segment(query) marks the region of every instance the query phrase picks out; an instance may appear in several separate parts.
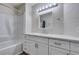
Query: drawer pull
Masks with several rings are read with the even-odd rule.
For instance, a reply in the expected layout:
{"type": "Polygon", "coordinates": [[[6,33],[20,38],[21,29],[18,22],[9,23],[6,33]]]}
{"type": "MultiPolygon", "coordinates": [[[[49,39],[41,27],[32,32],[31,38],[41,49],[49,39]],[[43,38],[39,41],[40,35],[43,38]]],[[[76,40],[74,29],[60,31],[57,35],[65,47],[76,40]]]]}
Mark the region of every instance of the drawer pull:
{"type": "Polygon", "coordinates": [[[68,52],[67,55],[70,55],[68,52]]]}
{"type": "Polygon", "coordinates": [[[38,44],[36,42],[35,44],[35,48],[38,48],[38,44]]]}
{"type": "Polygon", "coordinates": [[[24,50],[27,50],[27,48],[24,48],[24,50]]]}
{"type": "Polygon", "coordinates": [[[57,45],[61,45],[61,43],[54,42],[56,43],[53,44],[57,45]]]}

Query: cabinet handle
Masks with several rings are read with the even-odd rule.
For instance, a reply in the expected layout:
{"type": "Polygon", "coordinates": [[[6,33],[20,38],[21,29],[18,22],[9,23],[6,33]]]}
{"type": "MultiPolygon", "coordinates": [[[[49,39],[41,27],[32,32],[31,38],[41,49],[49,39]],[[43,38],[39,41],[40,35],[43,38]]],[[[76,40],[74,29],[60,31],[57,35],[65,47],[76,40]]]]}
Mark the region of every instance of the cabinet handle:
{"type": "Polygon", "coordinates": [[[53,44],[57,45],[61,45],[61,43],[56,42],[53,44]]]}
{"type": "Polygon", "coordinates": [[[35,44],[35,48],[38,48],[38,44],[36,42],[35,44]]]}
{"type": "Polygon", "coordinates": [[[67,55],[70,55],[68,52],[67,55]]]}
{"type": "Polygon", "coordinates": [[[27,50],[27,48],[24,48],[24,50],[27,50]]]}

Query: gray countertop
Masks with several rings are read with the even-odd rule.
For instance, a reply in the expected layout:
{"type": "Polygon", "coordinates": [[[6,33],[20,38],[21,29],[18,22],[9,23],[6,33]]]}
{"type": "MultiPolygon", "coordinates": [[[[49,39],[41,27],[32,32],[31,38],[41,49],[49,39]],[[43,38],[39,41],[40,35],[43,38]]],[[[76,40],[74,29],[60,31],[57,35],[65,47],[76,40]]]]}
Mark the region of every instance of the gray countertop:
{"type": "Polygon", "coordinates": [[[28,33],[24,35],[30,35],[43,37],[49,38],[53,38],[65,40],[74,41],[78,41],[79,43],[79,38],[77,37],[70,36],[64,35],[51,34],[47,34],[37,33],[28,33]]]}

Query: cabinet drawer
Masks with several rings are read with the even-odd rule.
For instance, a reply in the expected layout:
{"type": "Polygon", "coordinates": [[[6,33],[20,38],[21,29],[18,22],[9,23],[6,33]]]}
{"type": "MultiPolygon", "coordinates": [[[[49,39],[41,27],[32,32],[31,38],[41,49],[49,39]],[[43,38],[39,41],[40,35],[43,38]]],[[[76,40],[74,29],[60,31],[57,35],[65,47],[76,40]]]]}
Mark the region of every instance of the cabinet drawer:
{"type": "Polygon", "coordinates": [[[69,51],[62,49],[54,47],[49,46],[49,55],[69,55],[69,51]]]}
{"type": "Polygon", "coordinates": [[[70,48],[71,51],[79,52],[79,43],[77,42],[71,42],[71,48],[70,46],[71,50],[70,48]]]}
{"type": "Polygon", "coordinates": [[[79,55],[79,53],[71,51],[70,54],[71,55],[79,55]]]}
{"type": "Polygon", "coordinates": [[[69,51],[69,42],[67,41],[57,40],[53,39],[49,39],[49,45],[50,45],[61,48],[68,49],[69,51]]]}
{"type": "Polygon", "coordinates": [[[28,35],[26,38],[28,40],[38,41],[39,42],[48,44],[48,38],[41,37],[28,35]]]}

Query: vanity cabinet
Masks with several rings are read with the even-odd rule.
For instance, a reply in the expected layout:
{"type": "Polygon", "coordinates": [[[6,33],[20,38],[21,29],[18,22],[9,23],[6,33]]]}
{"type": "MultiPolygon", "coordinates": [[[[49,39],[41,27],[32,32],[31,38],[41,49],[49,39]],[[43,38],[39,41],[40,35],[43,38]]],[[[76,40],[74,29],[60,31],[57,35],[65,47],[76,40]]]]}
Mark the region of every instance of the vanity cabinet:
{"type": "Polygon", "coordinates": [[[57,40],[53,39],[49,39],[49,55],[69,55],[70,54],[69,51],[69,42],[67,41],[57,40]]]}
{"type": "Polygon", "coordinates": [[[70,51],[71,55],[79,55],[79,42],[70,42],[70,47],[71,53],[70,51]]]}
{"type": "Polygon", "coordinates": [[[48,44],[48,38],[38,36],[28,35],[25,37],[27,41],[28,40],[29,40],[38,42],[46,44],[48,44]]]}
{"type": "Polygon", "coordinates": [[[27,53],[33,55],[48,55],[48,39],[39,37],[31,36],[27,36],[27,38],[26,38],[24,43],[23,46],[23,50],[27,53]],[[44,41],[45,39],[45,43],[44,41]],[[43,39],[44,39],[44,40],[43,41],[43,39]]]}
{"type": "Polygon", "coordinates": [[[79,53],[71,51],[70,54],[71,55],[79,55],[79,53]]]}
{"type": "Polygon", "coordinates": [[[26,35],[25,37],[25,41],[23,45],[23,50],[27,53],[33,55],[49,55],[47,54],[52,55],[79,55],[79,42],[67,40],[63,40],[58,38],[52,38],[44,37],[33,35],[26,35]]]}
{"type": "Polygon", "coordinates": [[[48,55],[48,45],[39,43],[35,43],[37,53],[35,54],[38,55],[48,55]]]}
{"type": "Polygon", "coordinates": [[[23,49],[26,53],[34,55],[36,54],[35,42],[34,41],[26,40],[23,45],[23,49]]]}
{"type": "Polygon", "coordinates": [[[49,50],[49,55],[69,55],[69,51],[62,49],[54,47],[51,47],[50,45],[49,50]]]}
{"type": "Polygon", "coordinates": [[[49,39],[49,45],[56,47],[61,48],[68,50],[69,50],[69,41],[59,40],[58,38],[58,40],[54,38],[55,39],[49,39]]]}

